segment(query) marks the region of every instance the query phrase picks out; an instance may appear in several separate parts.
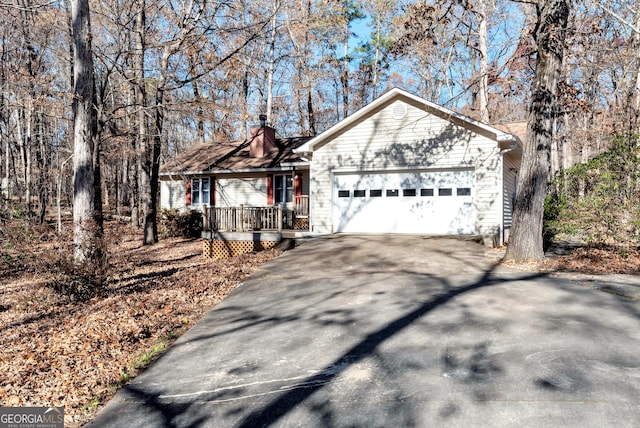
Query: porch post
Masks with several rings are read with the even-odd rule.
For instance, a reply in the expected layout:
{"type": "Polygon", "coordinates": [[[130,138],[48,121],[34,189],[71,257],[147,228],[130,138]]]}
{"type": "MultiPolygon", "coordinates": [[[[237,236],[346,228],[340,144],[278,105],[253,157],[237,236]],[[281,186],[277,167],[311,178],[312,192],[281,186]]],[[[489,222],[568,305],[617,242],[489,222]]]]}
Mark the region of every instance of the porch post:
{"type": "Polygon", "coordinates": [[[279,205],[275,208],[277,209],[276,214],[277,212],[277,228],[280,233],[282,232],[283,224],[283,211],[281,206],[279,205]]]}
{"type": "Polygon", "coordinates": [[[209,213],[210,208],[206,207],[204,207],[204,213],[202,217],[202,223],[203,231],[208,233],[211,229],[210,228],[210,211],[209,213]]]}
{"type": "Polygon", "coordinates": [[[296,172],[294,176],[294,210],[298,213],[297,206],[300,202],[300,199],[302,195],[302,173],[300,172],[296,172]]]}

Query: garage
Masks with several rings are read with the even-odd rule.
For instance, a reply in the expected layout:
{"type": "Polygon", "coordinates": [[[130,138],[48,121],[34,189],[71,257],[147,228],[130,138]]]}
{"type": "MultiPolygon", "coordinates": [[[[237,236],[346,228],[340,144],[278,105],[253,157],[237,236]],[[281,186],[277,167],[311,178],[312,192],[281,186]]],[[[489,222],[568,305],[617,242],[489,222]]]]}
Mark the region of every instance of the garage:
{"type": "Polygon", "coordinates": [[[474,204],[474,169],[461,170],[418,171],[400,172],[335,173],[333,177],[333,220],[334,232],[361,233],[403,233],[426,234],[475,234],[476,214],[474,204]]]}
{"type": "Polygon", "coordinates": [[[467,117],[400,89],[394,88],[296,149],[308,159],[310,168],[309,224],[311,233],[326,234],[338,232],[361,233],[391,233],[445,235],[479,235],[487,246],[502,245],[512,222],[512,206],[522,154],[521,140],[517,136],[467,117]]]}

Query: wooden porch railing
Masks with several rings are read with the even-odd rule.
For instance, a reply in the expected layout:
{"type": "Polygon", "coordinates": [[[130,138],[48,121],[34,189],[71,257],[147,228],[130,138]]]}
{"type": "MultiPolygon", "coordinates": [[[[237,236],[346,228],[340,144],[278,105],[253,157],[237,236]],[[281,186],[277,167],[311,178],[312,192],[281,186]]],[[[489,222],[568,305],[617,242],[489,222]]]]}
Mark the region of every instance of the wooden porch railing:
{"type": "Polygon", "coordinates": [[[304,217],[309,217],[309,196],[307,195],[294,196],[294,208],[295,216],[299,218],[304,217]]]}
{"type": "Polygon", "coordinates": [[[219,231],[230,232],[267,231],[282,231],[283,227],[283,211],[280,206],[260,207],[246,207],[242,205],[238,207],[209,207],[205,208],[205,214],[203,218],[203,230],[206,232],[215,232],[219,231]]]}

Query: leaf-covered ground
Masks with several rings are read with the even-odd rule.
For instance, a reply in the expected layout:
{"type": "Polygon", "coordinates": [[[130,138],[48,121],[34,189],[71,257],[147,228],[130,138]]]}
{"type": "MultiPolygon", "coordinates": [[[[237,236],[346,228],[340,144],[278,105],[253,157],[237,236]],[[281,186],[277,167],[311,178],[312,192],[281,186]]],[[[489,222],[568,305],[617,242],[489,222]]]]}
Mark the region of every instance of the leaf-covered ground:
{"type": "Polygon", "coordinates": [[[554,258],[547,258],[539,266],[541,270],[556,272],[568,272],[597,275],[610,274],[629,274],[636,275],[640,274],[640,251],[637,249],[588,246],[575,249],[570,254],[554,258]]]}
{"type": "MultiPolygon", "coordinates": [[[[621,274],[640,275],[640,249],[636,248],[592,245],[590,246],[578,246],[567,251],[564,255],[548,256],[541,262],[524,262],[520,263],[510,262],[502,262],[507,266],[521,270],[554,273],[572,273],[596,275],[621,274]]],[[[506,249],[491,250],[496,258],[502,257],[506,249]]]]}
{"type": "Polygon", "coordinates": [[[0,235],[0,370],[0,406],[65,406],[66,426],[81,426],[125,383],[219,302],[260,265],[278,255],[276,250],[240,256],[225,260],[205,260],[201,257],[202,245],[199,239],[170,238],[152,246],[141,246],[142,237],[125,226],[109,226],[109,279],[105,288],[93,297],[82,299],[64,293],[64,252],[68,250],[68,237],[59,242],[49,230],[19,229],[10,234],[6,227],[0,235]]]}
{"type": "MultiPolygon", "coordinates": [[[[170,238],[152,246],[141,246],[141,235],[126,226],[111,222],[107,231],[109,262],[107,287],[92,297],[65,293],[66,282],[78,280],[65,274],[70,237],[57,238],[51,227],[35,227],[19,223],[2,225],[0,229],[0,380],[0,406],[65,406],[66,426],[79,426],[89,421],[95,413],[114,393],[220,301],[259,266],[280,254],[274,250],[217,261],[202,259],[200,239],[170,238]]],[[[618,273],[640,273],[640,252],[636,249],[626,250],[590,247],[577,249],[567,255],[547,259],[541,263],[518,267],[549,272],[574,272],[595,274],[618,273]]]]}

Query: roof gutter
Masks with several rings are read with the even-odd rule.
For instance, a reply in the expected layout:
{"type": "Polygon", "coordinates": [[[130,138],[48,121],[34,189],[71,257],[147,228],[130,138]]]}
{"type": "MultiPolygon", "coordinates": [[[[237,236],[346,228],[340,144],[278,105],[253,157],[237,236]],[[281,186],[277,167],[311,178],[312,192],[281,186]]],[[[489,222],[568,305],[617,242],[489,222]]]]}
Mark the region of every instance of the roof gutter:
{"type": "Polygon", "coordinates": [[[289,163],[282,163],[280,167],[262,168],[251,168],[235,169],[231,170],[227,169],[214,170],[192,171],[168,172],[162,172],[158,175],[161,177],[203,175],[227,174],[248,173],[275,172],[291,171],[297,168],[308,168],[308,162],[291,162],[289,163]]]}
{"type": "Polygon", "coordinates": [[[520,140],[517,136],[510,134],[504,133],[502,133],[495,136],[498,143],[512,143],[510,147],[501,150],[501,153],[507,153],[514,150],[519,146],[520,140]]]}

